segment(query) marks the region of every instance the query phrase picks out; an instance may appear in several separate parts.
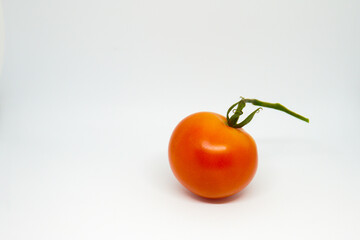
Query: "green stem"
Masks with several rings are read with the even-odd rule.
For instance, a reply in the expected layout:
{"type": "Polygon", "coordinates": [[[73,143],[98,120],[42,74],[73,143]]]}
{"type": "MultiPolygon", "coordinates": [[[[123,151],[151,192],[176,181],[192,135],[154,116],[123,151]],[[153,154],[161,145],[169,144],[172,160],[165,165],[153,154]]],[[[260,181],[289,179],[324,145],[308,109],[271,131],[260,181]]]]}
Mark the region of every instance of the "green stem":
{"type": "Polygon", "coordinates": [[[248,103],[252,103],[253,105],[258,106],[264,107],[271,108],[287,113],[295,117],[308,123],[309,123],[309,119],[294,112],[290,110],[282,105],[278,103],[271,103],[265,102],[255,99],[244,99],[244,101],[248,103]]]}
{"type": "Polygon", "coordinates": [[[255,99],[250,99],[240,98],[242,99],[238,102],[234,104],[228,109],[226,117],[227,117],[227,122],[230,127],[236,128],[240,128],[244,126],[250,122],[253,118],[256,113],[261,109],[259,108],[250,114],[246,119],[239,123],[237,123],[237,122],[239,118],[243,113],[242,111],[246,104],[246,103],[250,103],[256,106],[271,108],[287,113],[295,117],[308,123],[309,123],[309,119],[294,112],[288,109],[282,105],[278,103],[271,103],[265,102],[255,99]],[[229,114],[233,111],[233,115],[230,118],[229,114]]]}

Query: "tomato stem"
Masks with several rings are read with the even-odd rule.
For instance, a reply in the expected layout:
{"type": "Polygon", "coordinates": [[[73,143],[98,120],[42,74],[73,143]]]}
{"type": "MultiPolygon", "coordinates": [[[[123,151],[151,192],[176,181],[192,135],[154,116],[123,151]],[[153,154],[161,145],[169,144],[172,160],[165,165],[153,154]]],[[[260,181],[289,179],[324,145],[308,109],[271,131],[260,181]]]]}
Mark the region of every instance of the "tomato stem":
{"type": "Polygon", "coordinates": [[[241,100],[231,106],[230,107],[227,112],[227,121],[229,126],[235,128],[240,128],[244,126],[250,122],[253,118],[256,113],[263,107],[272,108],[277,110],[282,111],[297,118],[306,122],[309,123],[309,119],[294,112],[290,110],[282,105],[278,103],[271,103],[265,102],[255,99],[249,99],[241,98],[241,100]],[[260,108],[259,108],[254,111],[244,120],[242,122],[238,123],[237,122],[239,118],[243,113],[242,111],[246,104],[246,103],[250,103],[256,106],[260,106],[260,108]],[[230,118],[229,115],[232,110],[234,113],[230,118]]]}

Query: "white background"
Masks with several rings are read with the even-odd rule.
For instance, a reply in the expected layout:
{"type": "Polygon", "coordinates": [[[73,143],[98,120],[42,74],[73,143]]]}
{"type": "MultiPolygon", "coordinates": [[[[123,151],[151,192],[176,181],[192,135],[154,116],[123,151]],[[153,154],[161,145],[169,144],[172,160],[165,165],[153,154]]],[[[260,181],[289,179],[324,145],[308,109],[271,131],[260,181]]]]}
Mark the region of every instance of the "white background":
{"type": "MultiPolygon", "coordinates": [[[[37,239],[248,239],[360,239],[360,173],[359,145],[360,126],[360,2],[356,0],[271,1],[199,0],[170,1],[166,0],[61,0],[2,0],[5,42],[0,90],[0,240],[37,239]],[[229,199],[210,201],[198,198],[187,192],[175,179],[169,167],[167,156],[167,146],[172,130],[181,119],[194,112],[211,111],[223,114],[241,96],[280,103],[310,118],[310,125],[275,110],[265,109],[245,128],[256,140],[259,153],[259,168],[254,180],[243,192],[229,199]]],[[[248,105],[247,112],[255,109],[248,105]]]]}

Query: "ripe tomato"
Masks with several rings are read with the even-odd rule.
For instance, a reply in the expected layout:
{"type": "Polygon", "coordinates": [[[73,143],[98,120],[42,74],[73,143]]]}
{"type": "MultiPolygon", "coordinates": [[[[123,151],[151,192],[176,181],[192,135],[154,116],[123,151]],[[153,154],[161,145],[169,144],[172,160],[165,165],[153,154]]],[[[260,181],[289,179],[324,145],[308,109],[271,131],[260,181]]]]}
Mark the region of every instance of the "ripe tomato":
{"type": "Polygon", "coordinates": [[[273,103],[265,102],[255,99],[251,99],[241,98],[241,100],[232,105],[228,110],[226,117],[215,113],[207,112],[201,112],[190,115],[181,121],[174,130],[171,137],[168,150],[170,165],[175,176],[188,190],[200,196],[208,198],[221,198],[230,196],[244,189],[250,182],[254,176],[257,168],[257,150],[255,142],[251,136],[245,132],[242,128],[252,120],[254,116],[262,107],[271,108],[284,112],[308,123],[309,119],[292,111],[278,103],[273,103]],[[239,119],[247,102],[260,107],[254,111],[246,118],[238,124],[239,119]]]}
{"type": "Polygon", "coordinates": [[[173,172],[179,182],[192,192],[200,196],[207,198],[221,198],[233,195],[246,187],[250,182],[254,176],[257,168],[257,150],[255,142],[252,137],[241,128],[228,127],[227,120],[224,116],[215,113],[207,112],[200,112],[191,115],[182,120],[177,126],[173,132],[170,141],[168,150],[170,165],[173,172]]]}

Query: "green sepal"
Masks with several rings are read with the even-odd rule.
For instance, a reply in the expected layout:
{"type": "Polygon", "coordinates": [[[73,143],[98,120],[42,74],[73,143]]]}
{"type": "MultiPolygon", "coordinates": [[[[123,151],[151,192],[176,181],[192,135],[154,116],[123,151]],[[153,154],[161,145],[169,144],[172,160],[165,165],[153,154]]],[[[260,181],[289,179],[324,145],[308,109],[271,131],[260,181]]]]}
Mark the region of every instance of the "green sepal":
{"type": "Polygon", "coordinates": [[[243,113],[242,111],[246,104],[244,99],[243,99],[238,102],[234,104],[228,109],[227,116],[227,122],[230,127],[234,127],[236,124],[239,118],[243,113]],[[236,107],[234,114],[230,117],[229,118],[229,113],[236,107]]]}
{"type": "Polygon", "coordinates": [[[251,113],[248,117],[238,124],[236,124],[232,127],[237,128],[241,128],[248,124],[253,118],[255,114],[261,110],[262,109],[261,107],[257,109],[251,113]]]}

